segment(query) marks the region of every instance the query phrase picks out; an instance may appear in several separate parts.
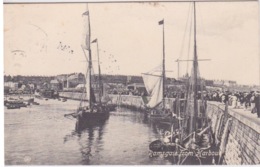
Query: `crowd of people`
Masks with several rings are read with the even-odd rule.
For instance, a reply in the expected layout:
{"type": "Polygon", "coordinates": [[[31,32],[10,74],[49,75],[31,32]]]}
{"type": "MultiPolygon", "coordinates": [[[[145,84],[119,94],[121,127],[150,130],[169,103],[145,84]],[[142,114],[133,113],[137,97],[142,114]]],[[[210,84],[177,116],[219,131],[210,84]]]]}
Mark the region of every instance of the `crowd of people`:
{"type": "Polygon", "coordinates": [[[258,118],[260,118],[260,93],[259,91],[243,92],[238,92],[224,91],[226,92],[220,91],[216,91],[203,93],[205,99],[209,101],[215,101],[220,102],[226,104],[226,103],[230,106],[235,109],[243,109],[246,111],[251,111],[252,114],[257,113],[258,118]]]}
{"type": "MultiPolygon", "coordinates": [[[[260,92],[258,91],[245,92],[233,91],[226,91],[216,90],[212,91],[207,90],[209,91],[198,91],[198,99],[202,99],[202,95],[204,99],[208,101],[215,101],[226,104],[226,103],[230,106],[235,109],[243,109],[247,111],[251,111],[252,114],[257,113],[258,118],[260,118],[260,92]]],[[[147,92],[143,90],[137,90],[139,89],[133,90],[123,89],[121,90],[113,89],[108,93],[115,94],[127,95],[142,96],[148,96],[147,92]]],[[[182,99],[186,98],[186,94],[185,90],[181,90],[181,89],[177,91],[176,90],[172,90],[168,88],[165,95],[163,95],[167,98],[177,98],[177,96],[182,99]]]]}
{"type": "Polygon", "coordinates": [[[118,94],[122,95],[126,95],[141,96],[146,96],[147,94],[147,92],[143,90],[137,90],[139,89],[134,90],[130,89],[119,89],[113,88],[115,89],[111,89],[107,91],[108,94],[112,94],[116,95],[118,94]]]}

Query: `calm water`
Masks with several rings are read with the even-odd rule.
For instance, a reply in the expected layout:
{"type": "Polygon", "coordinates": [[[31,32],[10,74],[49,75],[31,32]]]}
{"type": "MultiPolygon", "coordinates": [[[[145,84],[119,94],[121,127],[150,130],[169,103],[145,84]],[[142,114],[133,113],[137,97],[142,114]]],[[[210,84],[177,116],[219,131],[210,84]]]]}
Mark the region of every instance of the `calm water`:
{"type": "Polygon", "coordinates": [[[63,102],[56,100],[50,100],[46,101],[36,99],[41,104],[38,106],[32,106],[25,108],[10,110],[5,109],[5,165],[12,165],[28,164],[39,165],[76,165],[91,164],[114,165],[163,164],[172,164],[168,161],[161,158],[149,158],[149,143],[154,140],[159,138],[160,136],[157,126],[151,124],[145,120],[142,113],[125,109],[110,113],[110,117],[104,125],[88,128],[81,132],[75,132],[75,119],[64,118],[64,114],[73,112],[80,102],[70,100],[63,102]]]}

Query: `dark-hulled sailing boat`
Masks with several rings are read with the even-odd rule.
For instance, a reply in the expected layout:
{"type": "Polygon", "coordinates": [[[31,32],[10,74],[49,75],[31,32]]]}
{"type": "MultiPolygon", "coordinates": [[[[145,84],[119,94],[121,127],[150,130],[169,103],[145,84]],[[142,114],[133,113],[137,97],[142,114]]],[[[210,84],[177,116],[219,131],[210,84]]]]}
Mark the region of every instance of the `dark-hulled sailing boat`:
{"type": "MultiPolygon", "coordinates": [[[[199,165],[204,163],[202,161],[208,160],[210,157],[199,157],[198,151],[200,152],[211,149],[212,143],[212,133],[210,123],[208,119],[206,118],[206,114],[200,111],[205,111],[205,102],[202,95],[200,101],[198,98],[198,93],[200,85],[201,79],[199,75],[198,62],[197,50],[196,39],[196,9],[194,1],[194,53],[193,66],[190,79],[189,84],[187,91],[186,104],[184,114],[181,119],[178,119],[178,129],[171,128],[171,132],[166,136],[165,136],[168,140],[163,141],[159,140],[154,141],[149,145],[150,151],[174,151],[179,152],[176,163],[179,164],[196,164],[197,161],[199,165]],[[195,154],[186,154],[186,156],[180,156],[180,152],[190,152],[195,154]]],[[[177,117],[181,117],[180,111],[177,112],[177,117]]],[[[176,104],[180,104],[178,99],[176,104]]],[[[175,125],[171,125],[172,128],[175,125]]]]}
{"type": "MultiPolygon", "coordinates": [[[[84,27],[86,30],[85,34],[85,38],[82,45],[82,49],[84,53],[86,59],[87,65],[85,90],[82,93],[81,101],[79,106],[75,112],[71,114],[67,114],[64,116],[68,116],[70,115],[76,118],[77,118],[76,129],[77,130],[82,129],[88,126],[89,125],[98,125],[104,123],[109,117],[109,110],[106,104],[108,102],[102,102],[102,88],[101,73],[98,53],[97,52],[98,58],[98,71],[99,73],[97,78],[93,74],[92,56],[91,47],[91,36],[90,17],[88,7],[87,10],[82,16],[84,17],[86,26],[84,27]],[[94,89],[94,84],[96,84],[95,88],[97,89],[95,91],[94,89]],[[94,83],[95,79],[96,80],[98,81],[94,83]]],[[[92,43],[97,42],[98,42],[96,38],[92,43]]]]}

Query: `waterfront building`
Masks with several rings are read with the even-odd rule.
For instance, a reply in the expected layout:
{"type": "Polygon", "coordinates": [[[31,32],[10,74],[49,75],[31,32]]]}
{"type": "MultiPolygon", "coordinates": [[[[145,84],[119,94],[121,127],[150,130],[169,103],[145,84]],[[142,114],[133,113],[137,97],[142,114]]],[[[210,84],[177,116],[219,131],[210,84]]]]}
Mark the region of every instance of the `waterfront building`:
{"type": "Polygon", "coordinates": [[[53,90],[60,90],[61,89],[61,85],[59,81],[57,80],[51,80],[50,83],[50,88],[53,90]]]}
{"type": "Polygon", "coordinates": [[[4,86],[7,87],[12,90],[18,90],[18,82],[13,82],[9,81],[11,82],[4,82],[4,86]]]}

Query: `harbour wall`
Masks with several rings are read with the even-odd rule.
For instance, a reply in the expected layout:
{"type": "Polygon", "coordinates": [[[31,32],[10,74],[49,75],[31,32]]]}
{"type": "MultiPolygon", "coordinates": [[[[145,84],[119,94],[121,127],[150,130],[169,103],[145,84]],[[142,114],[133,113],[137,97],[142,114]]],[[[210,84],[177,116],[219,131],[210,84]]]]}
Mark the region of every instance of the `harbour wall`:
{"type": "MultiPolygon", "coordinates": [[[[145,99],[144,100],[141,96],[125,95],[118,95],[110,94],[108,95],[110,99],[109,103],[115,104],[122,107],[131,108],[129,109],[143,110],[144,108],[144,101],[149,101],[150,98],[148,97],[145,99]]],[[[77,92],[60,92],[58,96],[63,97],[75,100],[80,100],[82,96],[83,98],[84,96],[84,94],[77,92]]],[[[173,103],[174,99],[170,98],[166,98],[165,101],[165,107],[169,109],[173,109],[173,103]]]]}
{"type": "MultiPolygon", "coordinates": [[[[218,163],[230,165],[245,165],[260,164],[260,125],[248,119],[237,113],[236,113],[235,109],[228,108],[226,105],[216,102],[210,102],[210,100],[207,104],[207,117],[211,118],[212,129],[214,136],[216,145],[219,149],[220,158],[220,162],[215,162],[218,163]]],[[[144,99],[140,96],[122,95],[109,95],[110,99],[111,99],[110,103],[133,109],[137,109],[141,110],[144,109],[144,101],[150,99],[144,99]]],[[[81,93],[65,92],[61,92],[60,96],[78,100],[81,98],[81,93]]],[[[165,103],[167,108],[172,109],[173,105],[174,99],[166,99],[165,103]]]]}
{"type": "Polygon", "coordinates": [[[76,92],[59,92],[59,96],[62,97],[75,100],[80,100],[83,99],[81,98],[85,96],[84,93],[76,92]]]}
{"type": "Polygon", "coordinates": [[[233,165],[247,165],[260,164],[260,129],[259,124],[246,118],[236,112],[235,109],[231,109],[223,104],[213,102],[209,102],[207,108],[207,112],[208,116],[212,121],[212,129],[214,134],[215,140],[215,145],[219,146],[222,164],[233,165]]]}

